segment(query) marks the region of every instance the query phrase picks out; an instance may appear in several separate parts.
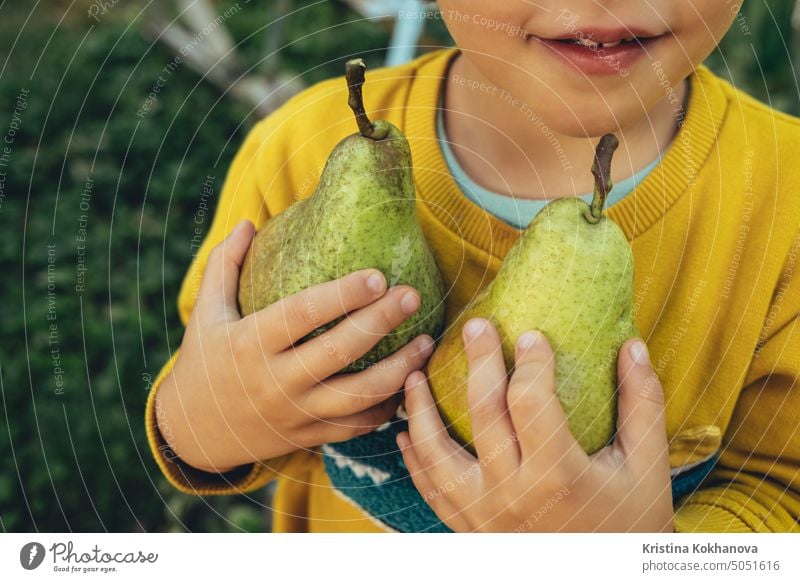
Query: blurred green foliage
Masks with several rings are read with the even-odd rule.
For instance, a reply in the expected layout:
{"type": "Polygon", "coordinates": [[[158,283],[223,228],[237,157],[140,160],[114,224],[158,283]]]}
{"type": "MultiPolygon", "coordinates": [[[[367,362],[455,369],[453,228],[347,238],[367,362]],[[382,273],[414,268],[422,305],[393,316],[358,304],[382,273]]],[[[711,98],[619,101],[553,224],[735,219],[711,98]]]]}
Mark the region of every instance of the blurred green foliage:
{"type": "MultiPolygon", "coordinates": [[[[182,334],[175,306],[179,285],[192,256],[191,239],[207,175],[218,192],[236,148],[255,119],[247,109],[225,98],[183,66],[169,77],[154,106],[145,116],[136,115],[172,54],[142,36],[141,3],[118,3],[96,23],[85,15],[90,2],[83,0],[61,20],[62,10],[39,8],[28,21],[29,3],[6,3],[0,12],[4,34],[0,35],[0,131],[5,135],[21,92],[27,90],[9,151],[0,207],[0,320],[2,327],[0,362],[4,430],[0,430],[0,531],[181,531],[261,531],[269,527],[264,491],[249,496],[197,498],[177,493],[165,482],[152,459],[144,436],[143,413],[148,387],[182,334]],[[77,290],[82,229],[86,228],[84,288],[77,290]],[[63,387],[56,386],[57,367],[62,370],[63,387]]],[[[355,54],[382,62],[390,31],[387,25],[366,22],[337,2],[304,2],[285,23],[285,37],[292,40],[281,52],[280,64],[261,60],[269,32],[269,3],[252,3],[227,21],[248,66],[282,68],[302,76],[309,83],[341,73],[341,62],[355,54]]],[[[799,46],[788,23],[793,1],[748,3],[743,16],[709,60],[713,68],[759,98],[798,114],[796,78],[787,52],[799,46]]],[[[451,43],[440,22],[433,21],[422,44],[429,48],[451,43]]],[[[220,12],[235,1],[220,2],[220,12]]]]}
{"type": "MultiPolygon", "coordinates": [[[[773,107],[800,116],[800,39],[800,5],[796,6],[796,0],[750,0],[745,2],[725,37],[706,62],[717,74],[730,80],[734,85],[773,107]],[[793,28],[792,21],[793,11],[797,21],[793,28]]],[[[733,6],[738,3],[729,1],[728,5],[733,6]]]]}

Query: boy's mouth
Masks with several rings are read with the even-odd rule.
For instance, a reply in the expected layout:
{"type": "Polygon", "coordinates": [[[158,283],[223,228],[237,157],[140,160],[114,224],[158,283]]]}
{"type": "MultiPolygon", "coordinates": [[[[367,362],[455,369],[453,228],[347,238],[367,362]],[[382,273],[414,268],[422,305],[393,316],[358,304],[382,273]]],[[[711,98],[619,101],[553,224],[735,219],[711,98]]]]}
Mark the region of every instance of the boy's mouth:
{"type": "Polygon", "coordinates": [[[553,38],[547,38],[531,35],[552,54],[566,60],[584,74],[609,74],[614,73],[624,76],[628,74],[630,66],[649,51],[651,47],[666,35],[627,29],[609,31],[577,32],[553,38]]]}
{"type": "Polygon", "coordinates": [[[590,38],[575,38],[553,39],[559,41],[597,49],[602,48],[612,48],[623,43],[639,42],[645,38],[635,37],[630,37],[607,42],[598,42],[590,38]]]}

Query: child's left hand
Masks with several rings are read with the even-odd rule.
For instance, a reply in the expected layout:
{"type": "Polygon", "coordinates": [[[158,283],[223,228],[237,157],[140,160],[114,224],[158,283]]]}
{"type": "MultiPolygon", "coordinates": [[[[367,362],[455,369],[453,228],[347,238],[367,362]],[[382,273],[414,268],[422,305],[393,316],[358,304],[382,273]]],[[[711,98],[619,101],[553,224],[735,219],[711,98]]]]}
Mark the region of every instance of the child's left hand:
{"type": "Polygon", "coordinates": [[[409,417],[409,432],[399,433],[397,441],[416,488],[441,520],[456,531],[674,531],[663,391],[642,340],[632,339],[624,344],[618,357],[619,401],[617,431],[614,443],[588,457],[569,430],[565,413],[555,394],[554,355],[544,335],[534,332],[535,344],[526,349],[521,346],[527,333],[517,343],[515,372],[508,378],[497,332],[489,321],[475,318],[464,326],[464,341],[469,364],[468,398],[477,459],[449,437],[422,372],[412,372],[406,381],[406,406],[409,417]]]}

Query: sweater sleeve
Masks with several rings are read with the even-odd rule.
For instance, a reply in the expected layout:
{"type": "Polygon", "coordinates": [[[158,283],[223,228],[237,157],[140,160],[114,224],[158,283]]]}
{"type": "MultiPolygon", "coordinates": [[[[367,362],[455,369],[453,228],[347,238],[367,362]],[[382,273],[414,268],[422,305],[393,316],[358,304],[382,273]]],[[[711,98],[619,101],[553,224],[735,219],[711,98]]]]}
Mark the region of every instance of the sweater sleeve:
{"type": "Polygon", "coordinates": [[[264,486],[285,469],[292,460],[292,454],[273,460],[242,466],[225,473],[209,473],[195,468],[182,461],[172,450],[167,443],[158,426],[158,410],[156,394],[164,378],[171,370],[178,353],[177,350],[162,369],[152,387],[147,400],[145,415],[146,432],[149,446],[158,466],[169,483],[181,492],[196,495],[219,495],[249,492],[264,486]]]}
{"type": "Polygon", "coordinates": [[[701,489],[686,497],[676,510],[674,522],[676,531],[689,532],[800,532],[800,378],[800,277],[797,273],[797,260],[800,255],[800,235],[795,240],[776,286],[752,361],[724,438],[723,448],[716,466],[701,489]]]}
{"type": "MultiPolygon", "coordinates": [[[[196,252],[190,268],[183,281],[178,300],[179,315],[183,325],[187,323],[195,302],[210,251],[243,219],[250,219],[257,227],[269,218],[259,180],[283,163],[285,146],[279,129],[285,126],[285,112],[291,100],[280,109],[259,123],[250,131],[229,168],[209,232],[196,252]]],[[[172,451],[159,428],[158,419],[157,394],[163,380],[170,372],[178,354],[177,350],[159,373],[148,395],[145,414],[146,433],[151,451],[160,469],[170,484],[184,493],[199,495],[245,493],[264,486],[287,467],[292,460],[292,454],[275,459],[243,466],[226,473],[210,473],[199,470],[185,463],[172,451]]],[[[283,177],[272,182],[272,188],[291,189],[288,178],[283,177]]]]}

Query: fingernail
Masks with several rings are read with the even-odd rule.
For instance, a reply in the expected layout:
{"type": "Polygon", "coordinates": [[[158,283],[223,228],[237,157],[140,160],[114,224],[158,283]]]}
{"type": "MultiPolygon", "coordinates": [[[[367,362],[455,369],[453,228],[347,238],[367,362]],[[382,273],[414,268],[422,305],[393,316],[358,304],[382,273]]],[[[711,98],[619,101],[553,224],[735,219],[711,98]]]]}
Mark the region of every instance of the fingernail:
{"type": "Polygon", "coordinates": [[[396,442],[398,446],[401,450],[406,448],[408,444],[408,434],[405,432],[400,432],[396,437],[396,442]]]}
{"type": "Polygon", "coordinates": [[[382,274],[376,273],[372,273],[367,279],[367,286],[369,290],[376,294],[379,294],[383,292],[385,283],[385,279],[382,274]]]}
{"type": "Polygon", "coordinates": [[[473,339],[477,337],[485,331],[486,327],[486,320],[478,318],[470,320],[464,327],[464,333],[468,339],[473,339]]]}
{"type": "Polygon", "coordinates": [[[429,356],[433,352],[434,344],[433,339],[429,336],[426,335],[421,337],[418,341],[418,348],[420,355],[429,356]]]}
{"type": "Polygon", "coordinates": [[[650,361],[647,347],[643,341],[637,340],[630,346],[629,350],[631,357],[636,365],[643,366],[649,365],[650,361]]]}
{"type": "Polygon", "coordinates": [[[416,293],[410,291],[405,293],[400,302],[401,308],[406,314],[410,315],[416,312],[420,305],[419,298],[416,293]]]}
{"type": "Polygon", "coordinates": [[[417,370],[407,376],[405,384],[406,388],[410,387],[415,386],[419,383],[424,379],[424,375],[421,371],[417,370]]]}
{"type": "Polygon", "coordinates": [[[539,332],[535,331],[524,332],[518,339],[517,344],[517,350],[520,352],[525,352],[529,350],[535,346],[541,335],[539,332]]]}

